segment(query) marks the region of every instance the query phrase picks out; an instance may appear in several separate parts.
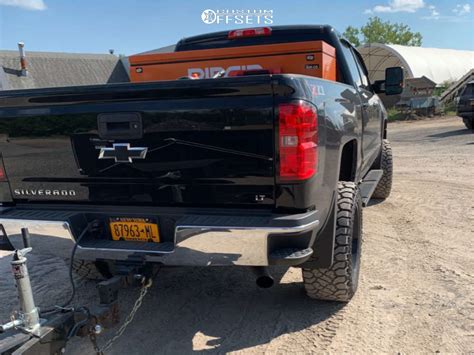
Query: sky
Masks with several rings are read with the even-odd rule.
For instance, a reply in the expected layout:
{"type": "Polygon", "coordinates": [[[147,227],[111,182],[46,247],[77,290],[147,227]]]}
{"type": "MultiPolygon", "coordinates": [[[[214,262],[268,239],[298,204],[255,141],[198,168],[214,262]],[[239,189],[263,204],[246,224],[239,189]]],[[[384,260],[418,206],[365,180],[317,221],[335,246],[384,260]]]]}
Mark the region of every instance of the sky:
{"type": "Polygon", "coordinates": [[[423,35],[423,47],[429,47],[474,50],[474,1],[462,0],[368,0],[363,1],[337,0],[292,0],[288,1],[230,0],[37,0],[0,0],[0,49],[17,49],[17,41],[24,41],[26,50],[41,51],[95,53],[105,53],[114,48],[115,54],[129,55],[173,44],[184,37],[203,33],[255,26],[218,23],[205,24],[201,16],[204,10],[273,10],[273,25],[302,24],[330,24],[341,32],[349,25],[358,27],[366,23],[369,17],[374,16],[393,22],[402,22],[423,35]]]}

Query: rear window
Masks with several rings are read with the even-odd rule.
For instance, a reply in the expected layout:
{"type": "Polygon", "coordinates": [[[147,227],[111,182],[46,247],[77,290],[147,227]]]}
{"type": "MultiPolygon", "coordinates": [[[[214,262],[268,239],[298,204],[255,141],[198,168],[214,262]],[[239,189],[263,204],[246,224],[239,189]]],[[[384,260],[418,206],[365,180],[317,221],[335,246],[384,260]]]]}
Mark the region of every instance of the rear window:
{"type": "Polygon", "coordinates": [[[266,36],[232,39],[228,39],[228,31],[206,34],[183,39],[177,43],[175,51],[185,51],[206,49],[223,48],[271,44],[294,42],[316,41],[321,40],[333,46],[335,33],[331,27],[327,26],[298,26],[298,28],[291,26],[284,26],[280,27],[272,27],[272,35],[266,36]]]}
{"type": "Polygon", "coordinates": [[[474,84],[468,84],[463,91],[462,95],[460,96],[466,96],[470,97],[474,96],[474,84]]]}

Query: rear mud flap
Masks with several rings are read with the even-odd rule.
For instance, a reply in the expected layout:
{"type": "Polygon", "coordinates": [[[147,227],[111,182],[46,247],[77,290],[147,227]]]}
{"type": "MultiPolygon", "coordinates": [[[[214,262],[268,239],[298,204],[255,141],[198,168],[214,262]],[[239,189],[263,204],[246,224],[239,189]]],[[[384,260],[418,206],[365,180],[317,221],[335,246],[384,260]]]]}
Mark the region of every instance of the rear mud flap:
{"type": "Polygon", "coordinates": [[[302,264],[298,265],[298,267],[307,268],[328,268],[332,265],[334,256],[334,235],[336,227],[336,206],[335,195],[332,201],[332,206],[331,212],[324,226],[321,230],[317,236],[315,241],[312,247],[313,251],[313,254],[310,259],[306,262],[302,264]]]}

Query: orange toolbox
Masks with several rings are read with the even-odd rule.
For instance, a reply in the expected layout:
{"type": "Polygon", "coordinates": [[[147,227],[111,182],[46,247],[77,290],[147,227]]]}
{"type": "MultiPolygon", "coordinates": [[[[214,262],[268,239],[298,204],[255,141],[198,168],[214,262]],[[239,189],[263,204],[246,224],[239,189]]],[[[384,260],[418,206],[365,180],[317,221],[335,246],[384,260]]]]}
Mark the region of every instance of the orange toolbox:
{"type": "Polygon", "coordinates": [[[188,77],[196,79],[205,78],[211,78],[217,75],[226,76],[236,76],[246,72],[265,73],[287,73],[307,75],[334,81],[336,80],[336,57],[334,48],[323,41],[298,42],[223,48],[198,50],[136,55],[130,57],[130,76],[132,82],[145,82],[150,81],[173,80],[188,77]]]}

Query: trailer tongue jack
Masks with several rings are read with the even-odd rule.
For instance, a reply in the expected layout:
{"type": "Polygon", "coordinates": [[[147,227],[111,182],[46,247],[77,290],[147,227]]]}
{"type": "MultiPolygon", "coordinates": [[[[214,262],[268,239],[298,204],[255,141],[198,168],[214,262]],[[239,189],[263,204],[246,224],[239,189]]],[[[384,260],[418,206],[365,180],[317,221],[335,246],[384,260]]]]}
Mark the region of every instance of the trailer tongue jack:
{"type": "MultiPolygon", "coordinates": [[[[102,350],[97,345],[96,336],[102,333],[103,328],[111,328],[119,323],[118,293],[124,279],[132,276],[142,282],[142,292],[140,292],[140,303],[151,283],[151,279],[144,277],[148,273],[138,274],[131,268],[128,273],[121,276],[115,276],[97,284],[100,303],[89,310],[87,307],[58,307],[42,313],[35,303],[27,266],[26,254],[32,251],[29,240],[29,231],[23,227],[22,233],[24,248],[14,251],[13,258],[11,262],[13,276],[16,283],[21,311],[14,312],[11,316],[11,320],[4,324],[0,324],[0,355],[13,355],[60,354],[65,352],[66,343],[74,336],[89,337],[94,345],[94,349],[98,354],[102,354],[105,347],[109,347],[112,343],[110,340],[102,350]]],[[[127,321],[120,330],[130,323],[134,314],[127,316],[127,321]]],[[[4,229],[0,224],[0,232],[4,229]]],[[[118,337],[114,336],[113,341],[118,337]]]]}
{"type": "Polygon", "coordinates": [[[0,332],[4,332],[15,327],[23,330],[26,332],[36,336],[40,336],[40,321],[39,312],[34,302],[30,280],[26,263],[27,261],[25,255],[33,250],[30,246],[23,249],[14,251],[13,259],[11,263],[13,275],[16,282],[17,289],[19,294],[20,306],[21,311],[18,313],[17,318],[5,324],[0,326],[0,332]]]}

